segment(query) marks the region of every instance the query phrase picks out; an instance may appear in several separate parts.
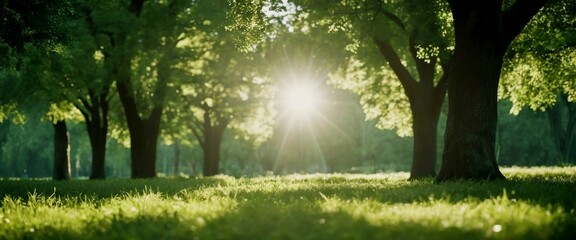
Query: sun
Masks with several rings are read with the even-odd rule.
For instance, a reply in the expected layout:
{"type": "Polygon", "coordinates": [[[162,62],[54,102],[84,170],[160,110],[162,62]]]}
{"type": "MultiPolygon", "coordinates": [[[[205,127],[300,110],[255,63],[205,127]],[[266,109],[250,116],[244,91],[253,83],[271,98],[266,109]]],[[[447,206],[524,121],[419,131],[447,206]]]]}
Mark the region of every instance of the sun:
{"type": "Polygon", "coordinates": [[[314,114],[318,113],[320,106],[322,102],[323,98],[318,86],[312,84],[306,83],[299,83],[288,86],[282,93],[281,98],[281,103],[282,107],[286,114],[292,117],[298,118],[302,118],[309,117],[314,114]]]}

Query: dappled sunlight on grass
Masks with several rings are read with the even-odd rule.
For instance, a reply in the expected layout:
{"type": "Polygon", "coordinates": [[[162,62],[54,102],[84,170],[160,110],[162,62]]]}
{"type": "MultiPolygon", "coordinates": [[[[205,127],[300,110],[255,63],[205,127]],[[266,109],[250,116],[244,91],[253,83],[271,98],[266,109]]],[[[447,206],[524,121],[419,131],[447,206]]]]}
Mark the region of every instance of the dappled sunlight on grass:
{"type": "Polygon", "coordinates": [[[572,182],[576,182],[576,166],[567,166],[565,167],[508,167],[502,168],[502,172],[505,176],[511,180],[546,180],[548,181],[556,179],[559,180],[567,180],[571,179],[572,182]]]}
{"type": "MultiPolygon", "coordinates": [[[[481,200],[472,198],[456,203],[441,199],[435,199],[431,198],[427,201],[397,204],[391,204],[370,200],[344,200],[336,198],[327,198],[325,202],[320,203],[320,207],[328,214],[342,213],[348,215],[354,219],[362,219],[371,225],[398,231],[394,229],[419,228],[423,228],[430,232],[437,232],[438,237],[430,236],[423,238],[436,238],[457,237],[460,233],[481,238],[486,237],[508,239],[519,236],[528,236],[532,238],[547,239],[563,224],[568,214],[563,213],[562,208],[550,207],[545,208],[537,205],[533,205],[527,202],[510,199],[505,195],[493,199],[481,200]]],[[[422,238],[421,232],[394,233],[409,238],[422,238]]]]}
{"type": "Polygon", "coordinates": [[[1,206],[0,219],[0,239],[102,239],[172,239],[176,238],[195,239],[377,239],[390,238],[413,239],[454,239],[458,238],[479,239],[489,238],[510,239],[533,239],[566,238],[576,233],[576,197],[573,192],[576,185],[575,168],[541,168],[532,169],[505,168],[509,181],[481,182],[462,181],[434,184],[432,179],[408,181],[408,174],[326,174],[271,176],[251,178],[236,178],[225,176],[196,179],[164,179],[54,182],[50,181],[0,181],[1,206]]]}
{"type": "Polygon", "coordinates": [[[3,222],[0,226],[5,234],[0,233],[0,238],[14,239],[31,238],[43,238],[47,236],[51,238],[101,238],[101,237],[122,239],[128,237],[141,239],[173,238],[177,236],[184,236],[200,230],[208,222],[223,215],[228,211],[234,211],[237,202],[228,198],[221,198],[216,201],[207,201],[184,194],[176,195],[168,198],[157,192],[150,191],[144,194],[132,195],[127,194],[102,200],[69,198],[31,194],[26,202],[19,198],[5,197],[2,203],[3,214],[0,218],[3,222]],[[34,233],[43,233],[43,235],[38,235],[34,233]]]}

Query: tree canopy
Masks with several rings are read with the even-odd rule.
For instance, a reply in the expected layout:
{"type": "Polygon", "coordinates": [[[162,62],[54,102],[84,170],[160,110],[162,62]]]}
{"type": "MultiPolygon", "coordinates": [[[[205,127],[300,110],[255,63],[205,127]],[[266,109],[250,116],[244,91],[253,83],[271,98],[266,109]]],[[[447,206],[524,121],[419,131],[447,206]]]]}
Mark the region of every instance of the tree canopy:
{"type": "MultiPolygon", "coordinates": [[[[511,113],[518,115],[524,107],[546,111],[551,140],[562,155],[558,161],[571,161],[576,154],[572,149],[576,127],[575,84],[576,2],[555,0],[475,1],[440,1],[358,0],[336,1],[286,0],[247,1],[204,0],[40,1],[7,1],[0,1],[0,122],[1,161],[15,171],[29,165],[13,159],[22,150],[16,146],[28,134],[44,140],[43,132],[17,131],[14,122],[25,128],[41,120],[52,122],[54,129],[53,159],[67,154],[67,135],[89,140],[92,154],[85,160],[66,160],[80,165],[90,162],[90,179],[103,179],[107,174],[130,173],[133,178],[155,177],[172,163],[176,174],[182,165],[194,173],[200,164],[204,176],[216,175],[226,169],[250,166],[258,172],[350,171],[394,165],[412,158],[411,179],[436,175],[438,150],[443,148],[443,159],[438,181],[458,179],[502,179],[497,160],[500,149],[500,140],[509,141],[520,127],[497,131],[499,118],[504,118],[503,126],[511,126],[514,116],[499,116],[499,99],[510,100],[511,113]],[[130,149],[130,161],[125,160],[119,142],[130,149]],[[109,146],[120,157],[106,158],[109,146]],[[437,143],[438,131],[445,131],[445,141],[437,143]],[[85,133],[78,133],[78,122],[84,125],[85,133]],[[448,91],[448,106],[442,107],[448,91]],[[390,129],[403,139],[390,135],[390,129]]],[[[535,113],[516,118],[542,124],[542,116],[535,113]]],[[[35,154],[40,159],[51,154],[35,154]]],[[[55,164],[54,170],[67,164],[55,164]]],[[[543,153],[542,158],[555,158],[543,153]]]]}

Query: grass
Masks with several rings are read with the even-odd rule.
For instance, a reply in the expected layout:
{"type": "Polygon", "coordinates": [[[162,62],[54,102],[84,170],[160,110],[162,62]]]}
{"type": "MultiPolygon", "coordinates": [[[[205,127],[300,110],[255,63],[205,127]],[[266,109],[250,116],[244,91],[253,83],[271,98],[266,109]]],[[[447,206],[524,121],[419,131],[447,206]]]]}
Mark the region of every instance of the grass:
{"type": "Polygon", "coordinates": [[[576,234],[576,167],[553,168],[506,168],[502,170],[509,180],[492,182],[457,182],[434,184],[431,179],[408,182],[406,173],[367,175],[337,174],[294,175],[279,177],[235,178],[223,176],[201,179],[181,179],[121,180],[56,182],[44,180],[0,180],[0,239],[387,239],[572,239],[576,234]]]}

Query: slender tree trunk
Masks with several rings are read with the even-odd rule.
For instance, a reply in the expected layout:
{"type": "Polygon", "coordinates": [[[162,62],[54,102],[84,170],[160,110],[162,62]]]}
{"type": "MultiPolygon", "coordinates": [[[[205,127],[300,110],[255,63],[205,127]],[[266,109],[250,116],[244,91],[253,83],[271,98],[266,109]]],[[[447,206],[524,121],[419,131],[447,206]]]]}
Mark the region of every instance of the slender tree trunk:
{"type": "Polygon", "coordinates": [[[212,126],[206,129],[204,135],[204,147],[203,151],[204,157],[203,176],[213,176],[219,174],[220,149],[226,124],[222,125],[218,124],[216,126],[212,126]]]}
{"type": "MultiPolygon", "coordinates": [[[[9,128],[9,121],[0,121],[0,150],[2,150],[4,149],[4,145],[7,141],[7,135],[9,128]]],[[[3,170],[0,171],[2,174],[6,174],[10,171],[5,171],[10,168],[7,166],[3,166],[3,170]]],[[[7,164],[4,162],[3,155],[3,151],[0,151],[0,163],[7,164]]],[[[18,173],[16,174],[18,177],[20,173],[15,172],[17,171],[13,171],[13,173],[18,173]]]]}
{"type": "Polygon", "coordinates": [[[175,141],[174,146],[174,175],[179,175],[180,171],[179,169],[180,163],[180,149],[178,141],[175,141]]]}
{"type": "Polygon", "coordinates": [[[64,120],[56,122],[53,126],[55,131],[54,138],[54,161],[53,180],[68,180],[71,178],[70,157],[70,142],[66,124],[64,120]]]}
{"type": "Polygon", "coordinates": [[[220,133],[216,130],[212,135],[206,138],[206,144],[204,150],[204,161],[203,176],[213,176],[219,174],[220,151],[222,136],[218,136],[220,133]]]}
{"type": "MultiPolygon", "coordinates": [[[[565,158],[566,153],[565,149],[566,143],[566,136],[567,138],[566,132],[562,124],[562,114],[561,109],[560,102],[558,102],[546,111],[548,117],[549,123],[551,130],[551,134],[555,144],[557,150],[560,154],[562,158],[565,158]]],[[[567,159],[561,159],[565,161],[567,159]]]]}
{"type": "Polygon", "coordinates": [[[566,148],[565,158],[567,162],[576,163],[576,148],[574,142],[574,140],[576,136],[576,103],[566,101],[569,99],[565,98],[568,109],[568,121],[566,131],[566,137],[565,150],[566,148]]]}
{"type": "Polygon", "coordinates": [[[442,166],[436,181],[443,181],[453,179],[505,179],[496,164],[495,143],[497,124],[497,92],[501,67],[504,53],[503,48],[503,40],[501,6],[500,1],[487,1],[470,4],[462,3],[453,5],[455,24],[456,44],[450,73],[448,77],[449,107],[442,166]]]}
{"type": "Polygon", "coordinates": [[[562,161],[569,162],[576,162],[574,159],[574,149],[573,145],[574,139],[576,132],[576,103],[569,102],[565,94],[561,94],[558,99],[557,103],[551,108],[547,110],[548,117],[551,129],[552,134],[556,147],[561,155],[562,161]],[[566,107],[567,111],[567,119],[565,128],[562,122],[563,115],[562,107],[566,107]]]}

